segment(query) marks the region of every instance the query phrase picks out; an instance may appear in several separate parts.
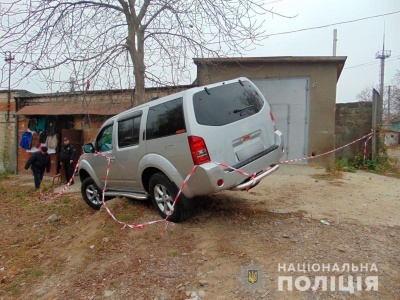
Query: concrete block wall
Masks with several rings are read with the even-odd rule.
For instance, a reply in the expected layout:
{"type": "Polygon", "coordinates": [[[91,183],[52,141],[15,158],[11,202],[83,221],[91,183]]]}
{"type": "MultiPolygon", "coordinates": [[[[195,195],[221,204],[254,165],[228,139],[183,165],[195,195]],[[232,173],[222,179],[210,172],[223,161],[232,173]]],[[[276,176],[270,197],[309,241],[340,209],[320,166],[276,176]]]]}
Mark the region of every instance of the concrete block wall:
{"type": "Polygon", "coordinates": [[[0,173],[7,171],[14,172],[16,167],[16,152],[15,147],[16,143],[15,136],[15,128],[16,124],[15,113],[15,104],[14,97],[17,93],[11,90],[11,96],[10,107],[8,104],[9,91],[4,90],[0,92],[0,173]],[[7,119],[8,111],[9,109],[9,116],[7,119]]]}
{"type": "MultiPolygon", "coordinates": [[[[335,132],[336,136],[336,147],[340,147],[349,143],[371,132],[372,124],[372,102],[356,102],[354,103],[340,103],[336,104],[335,132]]],[[[364,141],[361,141],[336,152],[336,159],[344,158],[353,159],[357,155],[363,155],[364,145],[364,141]]],[[[371,151],[371,142],[368,142],[367,155],[370,155],[371,151]]]]}

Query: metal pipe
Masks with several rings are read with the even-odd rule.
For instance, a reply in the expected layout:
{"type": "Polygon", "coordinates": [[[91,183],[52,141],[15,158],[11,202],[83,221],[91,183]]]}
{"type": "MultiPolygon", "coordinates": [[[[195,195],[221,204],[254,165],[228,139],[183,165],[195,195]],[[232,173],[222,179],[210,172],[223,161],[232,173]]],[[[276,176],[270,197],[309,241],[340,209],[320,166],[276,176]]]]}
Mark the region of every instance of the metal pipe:
{"type": "Polygon", "coordinates": [[[18,97],[15,97],[15,135],[15,169],[14,173],[17,174],[18,174],[18,137],[19,137],[18,134],[19,118],[17,114],[18,108],[18,97]]]}
{"type": "Polygon", "coordinates": [[[7,51],[5,52],[6,56],[5,61],[9,63],[9,68],[8,85],[8,94],[7,111],[7,122],[9,121],[10,113],[11,95],[11,63],[13,59],[14,61],[14,57],[11,56],[11,52],[9,51],[7,51]],[[8,58],[7,56],[8,54],[8,58]]]}
{"type": "Polygon", "coordinates": [[[333,36],[333,56],[336,56],[337,39],[337,29],[334,29],[333,36]]]}

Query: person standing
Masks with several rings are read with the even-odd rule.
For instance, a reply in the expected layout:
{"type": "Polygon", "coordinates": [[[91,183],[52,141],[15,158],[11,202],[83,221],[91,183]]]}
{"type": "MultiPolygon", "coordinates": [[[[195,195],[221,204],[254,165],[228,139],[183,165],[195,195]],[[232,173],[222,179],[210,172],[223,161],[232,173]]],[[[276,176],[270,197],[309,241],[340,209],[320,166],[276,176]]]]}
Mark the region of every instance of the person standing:
{"type": "Polygon", "coordinates": [[[44,172],[50,172],[51,163],[50,156],[47,152],[48,148],[44,146],[42,146],[40,151],[35,152],[28,160],[25,165],[25,170],[28,170],[30,166],[33,173],[35,188],[38,190],[43,179],[44,172]]]}
{"type": "MultiPolygon", "coordinates": [[[[73,146],[71,145],[68,137],[63,138],[63,145],[59,154],[59,159],[61,166],[63,166],[67,182],[68,183],[73,175],[73,161],[75,154],[75,150],[73,146]]],[[[73,182],[72,180],[71,185],[74,184],[74,180],[73,182]]]]}

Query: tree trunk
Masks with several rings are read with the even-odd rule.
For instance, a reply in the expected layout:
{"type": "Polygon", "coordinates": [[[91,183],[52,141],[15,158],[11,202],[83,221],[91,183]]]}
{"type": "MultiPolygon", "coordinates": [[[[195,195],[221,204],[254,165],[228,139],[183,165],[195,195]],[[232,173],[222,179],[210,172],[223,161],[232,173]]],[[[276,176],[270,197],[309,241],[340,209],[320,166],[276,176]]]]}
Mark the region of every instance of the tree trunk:
{"type": "Polygon", "coordinates": [[[144,36],[143,32],[139,31],[137,33],[137,47],[134,52],[133,57],[134,55],[134,67],[135,87],[135,91],[134,100],[136,105],[138,105],[146,102],[145,95],[145,73],[144,50],[144,36]]]}
{"type": "Polygon", "coordinates": [[[143,49],[144,47],[144,42],[143,35],[136,32],[137,38],[135,38],[135,34],[129,34],[128,43],[128,49],[134,68],[135,87],[134,98],[134,106],[141,104],[146,102],[145,97],[145,81],[144,76],[145,72],[144,53],[143,49]],[[136,46],[137,41],[137,48],[136,46]]]}
{"type": "Polygon", "coordinates": [[[140,23],[135,23],[133,17],[132,19],[128,8],[124,7],[126,13],[126,17],[128,25],[128,31],[127,46],[131,59],[134,68],[135,88],[133,102],[133,106],[136,106],[146,102],[145,95],[145,73],[144,50],[144,31],[142,27],[141,29],[140,23]]]}

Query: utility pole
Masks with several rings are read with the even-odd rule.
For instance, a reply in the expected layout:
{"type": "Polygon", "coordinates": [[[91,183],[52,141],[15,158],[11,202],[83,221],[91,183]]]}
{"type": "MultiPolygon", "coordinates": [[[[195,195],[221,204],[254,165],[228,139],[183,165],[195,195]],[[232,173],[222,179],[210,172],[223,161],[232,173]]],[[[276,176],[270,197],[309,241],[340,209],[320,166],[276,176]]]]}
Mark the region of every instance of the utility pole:
{"type": "Polygon", "coordinates": [[[372,150],[372,154],[371,152],[372,159],[375,159],[375,157],[377,153],[377,134],[378,124],[377,120],[378,116],[378,105],[380,97],[379,93],[374,89],[373,88],[372,95],[372,101],[373,105],[372,108],[372,125],[373,133],[374,133],[371,140],[372,150]]]}
{"type": "Polygon", "coordinates": [[[391,100],[391,86],[388,86],[388,108],[387,121],[388,129],[391,130],[391,105],[390,107],[391,103],[390,104],[391,100]]]}
{"type": "Polygon", "coordinates": [[[10,50],[5,52],[6,56],[5,61],[9,63],[9,68],[8,85],[8,94],[7,111],[7,123],[9,120],[10,114],[11,96],[11,63],[15,58],[16,57],[12,57],[10,50]]]}
{"type": "Polygon", "coordinates": [[[380,96],[380,100],[378,106],[378,117],[377,122],[378,124],[382,124],[382,115],[383,103],[384,83],[384,77],[385,59],[390,57],[391,55],[391,51],[389,50],[385,50],[385,43],[384,45],[385,39],[385,35],[384,33],[383,42],[383,46],[382,51],[378,51],[376,54],[376,59],[380,59],[381,60],[380,65],[380,92],[379,90],[380,96]]]}
{"type": "Polygon", "coordinates": [[[334,29],[333,36],[333,56],[336,56],[337,40],[337,29],[334,29]]]}

